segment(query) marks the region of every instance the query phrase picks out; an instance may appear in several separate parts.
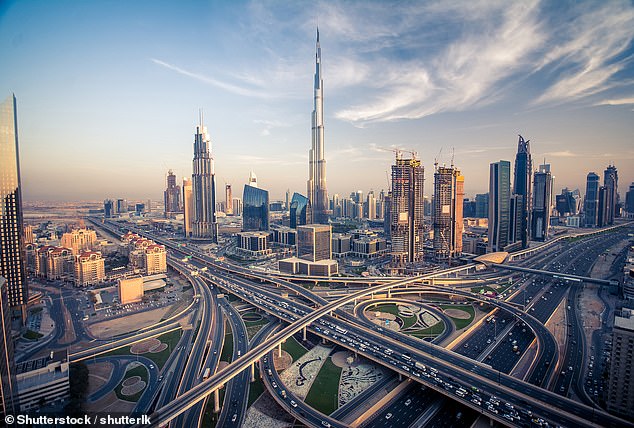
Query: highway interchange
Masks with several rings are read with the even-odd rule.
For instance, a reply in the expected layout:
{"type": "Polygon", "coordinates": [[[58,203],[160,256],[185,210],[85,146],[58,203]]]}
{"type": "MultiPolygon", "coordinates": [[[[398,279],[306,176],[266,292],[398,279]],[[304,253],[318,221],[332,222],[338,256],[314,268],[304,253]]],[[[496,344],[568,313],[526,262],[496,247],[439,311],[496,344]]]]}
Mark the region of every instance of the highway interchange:
{"type": "MultiPolygon", "coordinates": [[[[359,291],[332,303],[297,284],[195,254],[188,268],[209,268],[196,279],[214,285],[197,287],[215,293],[220,288],[291,325],[270,337],[258,336],[262,341],[249,349],[239,314],[226,302],[214,303],[213,293],[202,292],[196,316],[200,324],[175,400],[156,402],[154,408],[164,424],[167,418],[188,418],[188,426],[200,421],[202,406],[197,404],[229,379],[220,416],[224,426],[238,426],[245,412],[252,361],[259,361],[262,375],[267,372],[271,354],[281,337],[290,337],[289,331],[301,332],[306,325],[310,333],[326,339],[391,369],[419,384],[409,398],[405,395],[375,415],[371,426],[406,426],[420,416],[419,408],[425,403],[434,403],[437,417],[455,400],[500,422],[511,425],[530,426],[533,418],[539,425],[540,419],[563,425],[575,424],[591,426],[590,419],[609,426],[622,426],[623,422],[592,407],[586,407],[533,385],[545,385],[551,381],[553,374],[560,376],[556,343],[543,324],[576,284],[521,274],[509,275],[502,273],[493,280],[512,278],[515,282],[507,301],[479,296],[468,289],[453,288],[449,293],[472,302],[479,300],[498,307],[494,322],[484,322],[451,351],[377,326],[368,321],[337,308],[391,288],[394,293],[423,279],[396,280],[359,291]],[[213,335],[213,308],[221,308],[227,313],[234,339],[233,364],[202,381],[201,374],[207,366],[215,373],[216,365],[202,359],[204,355],[211,355],[209,344],[221,343],[223,339],[213,335]],[[538,357],[527,374],[527,383],[506,375],[514,369],[523,353],[535,340],[541,344],[538,357]],[[517,353],[511,351],[515,339],[521,351],[517,353]],[[236,398],[233,391],[239,389],[243,395],[236,398]],[[287,292],[290,298],[281,297],[280,291],[287,292]],[[465,389],[463,396],[455,395],[461,388],[465,389]],[[476,387],[479,391],[475,393],[466,385],[476,387]],[[346,333],[336,334],[337,326],[346,333]],[[239,365],[247,369],[233,368],[239,365]]],[[[569,256],[581,253],[576,246],[582,245],[603,248],[619,233],[615,232],[570,242],[562,241],[543,251],[544,256],[537,256],[519,261],[522,265],[579,274],[589,267],[585,258],[592,256],[587,250],[584,258],[569,256]]],[[[291,413],[310,426],[339,426],[337,421],[315,411],[289,395],[283,397],[265,380],[274,397],[291,413]]],[[[425,292],[437,296],[448,292],[447,287],[431,286],[425,292]]],[[[156,240],[182,252],[181,248],[157,236],[150,236],[156,240]]],[[[557,381],[554,392],[567,393],[568,384],[563,390],[557,381]]],[[[177,256],[169,260],[176,266],[177,256]]],[[[465,418],[471,411],[464,407],[465,418]]],[[[576,351],[565,355],[579,355],[576,351]]]]}

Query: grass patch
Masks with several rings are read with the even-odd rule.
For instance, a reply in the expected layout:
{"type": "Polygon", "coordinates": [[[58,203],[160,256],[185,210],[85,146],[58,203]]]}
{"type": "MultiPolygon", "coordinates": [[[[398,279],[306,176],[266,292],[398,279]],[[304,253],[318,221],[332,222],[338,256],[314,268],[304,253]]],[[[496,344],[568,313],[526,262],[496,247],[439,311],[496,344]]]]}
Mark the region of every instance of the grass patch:
{"type": "Polygon", "coordinates": [[[248,326],[246,329],[247,333],[247,337],[249,341],[253,339],[253,338],[264,326],[264,324],[262,324],[258,325],[248,326]]]}
{"type": "Polygon", "coordinates": [[[481,286],[479,287],[475,287],[471,288],[471,291],[474,293],[481,293],[483,294],[487,292],[493,292],[498,293],[499,291],[492,288],[488,286],[481,286]]]}
{"type": "MultiPolygon", "coordinates": [[[[230,362],[232,361],[233,351],[233,334],[228,332],[225,336],[222,351],[220,358],[221,361],[230,362]]],[[[231,331],[227,325],[226,327],[227,330],[231,331]]]]}
{"type": "Polygon", "coordinates": [[[463,329],[470,324],[473,320],[475,316],[475,310],[472,306],[468,305],[469,306],[461,305],[441,305],[440,308],[445,309],[453,309],[460,310],[469,314],[469,318],[465,319],[450,317],[454,323],[457,330],[463,329]]]}
{"type": "Polygon", "coordinates": [[[36,340],[42,337],[43,337],[43,335],[39,333],[29,329],[23,336],[25,338],[31,340],[36,340]]]}
{"type": "Polygon", "coordinates": [[[251,383],[250,385],[247,408],[253,404],[259,397],[263,393],[265,388],[262,380],[259,374],[260,373],[258,365],[256,365],[255,372],[256,381],[251,383]]]}
{"type": "Polygon", "coordinates": [[[141,364],[131,369],[127,370],[125,375],[123,379],[119,385],[115,388],[115,392],[118,398],[125,401],[133,402],[137,402],[147,387],[149,376],[148,370],[145,366],[141,364]],[[133,395],[128,396],[121,393],[121,391],[123,388],[123,384],[126,379],[133,377],[134,376],[138,376],[146,383],[146,387],[140,391],[133,395]]]}
{"type": "Polygon", "coordinates": [[[298,360],[302,356],[308,351],[293,337],[288,338],[282,345],[282,349],[291,355],[294,361],[298,360]]]}
{"type": "Polygon", "coordinates": [[[419,338],[434,337],[444,332],[445,328],[444,322],[440,321],[434,325],[424,329],[416,330],[411,332],[407,332],[407,334],[414,336],[419,338]]]}
{"type": "MultiPolygon", "coordinates": [[[[206,405],[204,411],[203,418],[201,426],[206,427],[216,427],[220,413],[213,413],[213,394],[209,395],[209,399],[207,400],[206,405]]],[[[222,388],[219,393],[219,397],[220,403],[223,403],[225,391],[225,388],[222,388]]]]}
{"type": "Polygon", "coordinates": [[[332,363],[331,358],[327,358],[313,383],[305,401],[308,405],[325,414],[328,415],[335,411],[338,406],[338,394],[339,382],[342,369],[332,363]]]}
{"type": "Polygon", "coordinates": [[[403,322],[401,329],[405,329],[410,327],[414,325],[417,321],[417,317],[415,316],[409,317],[405,317],[399,314],[399,311],[396,304],[383,304],[379,305],[366,309],[369,311],[376,311],[380,312],[387,313],[394,315],[398,318],[403,322]]]}
{"type": "MultiPolygon", "coordinates": [[[[157,337],[161,342],[168,344],[168,347],[164,350],[158,353],[146,353],[141,355],[151,360],[155,363],[159,370],[162,368],[171,353],[175,348],[182,334],[182,330],[178,329],[170,332],[165,333],[157,337]]],[[[119,355],[132,355],[130,351],[131,346],[126,346],[111,351],[102,355],[105,357],[119,355]]]]}

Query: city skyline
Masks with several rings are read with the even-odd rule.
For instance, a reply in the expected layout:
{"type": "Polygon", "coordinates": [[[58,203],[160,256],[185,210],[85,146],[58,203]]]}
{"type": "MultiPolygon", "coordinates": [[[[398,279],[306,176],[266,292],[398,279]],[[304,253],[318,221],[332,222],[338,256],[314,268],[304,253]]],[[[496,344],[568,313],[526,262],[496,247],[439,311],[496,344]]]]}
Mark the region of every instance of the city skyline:
{"type": "MultiPolygon", "coordinates": [[[[329,2],[310,9],[303,4],[247,2],[238,5],[194,2],[146,10],[142,3],[133,5],[17,3],[5,4],[0,13],[0,44],[11,67],[0,71],[4,93],[15,93],[20,101],[21,166],[25,200],[136,199],[162,199],[165,171],[171,168],[179,178],[191,175],[191,133],[199,108],[203,108],[216,160],[217,182],[241,188],[248,171],[254,170],[273,200],[282,199],[286,189],[303,193],[310,145],[311,82],[314,71],[314,33],[318,19],[323,53],[325,111],[329,192],[345,195],[356,189],[388,189],[385,177],[393,157],[380,147],[399,147],[416,151],[429,172],[435,158],[448,165],[453,147],[455,163],[465,176],[465,198],[488,190],[488,163],[514,159],[516,133],[530,138],[533,157],[551,163],[557,194],[562,187],[584,190],[587,172],[601,173],[609,163],[619,168],[621,197],[634,178],[632,150],[634,89],[632,67],[634,8],[629,2],[589,3],[556,5],[533,2],[508,6],[505,2],[415,4],[394,6],[360,2],[329,2]],[[202,18],[202,28],[190,25],[193,14],[202,18]],[[26,33],[27,26],[40,31],[26,33]]],[[[433,193],[429,174],[425,194],[433,193]]]]}

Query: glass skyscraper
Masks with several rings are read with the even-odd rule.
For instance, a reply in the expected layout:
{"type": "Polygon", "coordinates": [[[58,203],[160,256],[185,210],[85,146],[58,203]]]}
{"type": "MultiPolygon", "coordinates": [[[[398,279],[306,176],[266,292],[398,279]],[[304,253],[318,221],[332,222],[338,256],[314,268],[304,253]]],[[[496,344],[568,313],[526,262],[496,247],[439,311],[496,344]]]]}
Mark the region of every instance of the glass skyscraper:
{"type": "Polygon", "coordinates": [[[587,176],[586,193],[584,203],[584,225],[587,227],[593,227],[597,226],[598,218],[599,192],[599,177],[595,172],[590,172],[587,176]]]}
{"type": "Polygon", "coordinates": [[[268,231],[269,227],[269,195],[268,191],[251,186],[245,184],[243,194],[243,231],[268,231]]]}
{"type": "Polygon", "coordinates": [[[489,203],[488,230],[489,252],[505,251],[504,249],[509,243],[509,232],[511,224],[510,214],[511,216],[510,201],[511,203],[510,187],[510,162],[503,160],[490,164],[489,203]]]}
{"type": "Polygon", "coordinates": [[[300,225],[304,225],[312,223],[312,209],[308,198],[296,192],[295,192],[292,197],[290,205],[290,228],[296,228],[300,225]]]}
{"type": "Polygon", "coordinates": [[[28,292],[25,267],[23,256],[23,234],[22,201],[20,175],[18,142],[16,97],[12,95],[0,105],[0,194],[2,198],[0,205],[0,275],[6,279],[8,300],[10,306],[16,316],[19,315],[26,323],[26,307],[28,299],[28,292]]]}
{"type": "Polygon", "coordinates": [[[518,144],[518,149],[515,160],[515,172],[513,186],[513,193],[519,196],[517,206],[518,221],[517,228],[519,232],[513,241],[521,241],[523,249],[527,247],[530,235],[529,231],[531,223],[530,217],[532,201],[532,160],[530,150],[530,140],[524,140],[520,134],[518,144]]]}

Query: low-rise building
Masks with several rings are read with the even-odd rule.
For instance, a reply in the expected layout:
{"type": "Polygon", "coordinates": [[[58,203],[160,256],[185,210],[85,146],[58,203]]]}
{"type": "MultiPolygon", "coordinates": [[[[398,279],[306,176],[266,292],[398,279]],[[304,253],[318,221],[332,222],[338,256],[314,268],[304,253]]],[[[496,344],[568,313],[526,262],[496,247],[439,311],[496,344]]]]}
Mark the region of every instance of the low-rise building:
{"type": "Polygon", "coordinates": [[[35,272],[37,276],[50,280],[69,279],[73,277],[74,273],[74,268],[75,258],[71,249],[54,246],[45,246],[38,248],[35,252],[35,272]]]}
{"type": "Polygon", "coordinates": [[[167,272],[167,254],[164,246],[158,244],[152,243],[145,248],[145,271],[147,275],[152,275],[167,272]]]}
{"type": "Polygon", "coordinates": [[[144,288],[143,286],[144,282],[142,277],[138,276],[133,278],[123,279],[118,280],[118,290],[119,300],[122,305],[125,304],[139,302],[142,300],[144,293],[144,288]]]}
{"type": "Polygon", "coordinates": [[[78,255],[83,251],[91,251],[95,249],[97,238],[95,230],[85,229],[76,229],[68,233],[64,233],[61,238],[61,246],[65,248],[71,248],[73,255],[78,255]]]}
{"type": "Polygon", "coordinates": [[[70,396],[69,369],[69,364],[66,351],[59,351],[57,352],[51,352],[49,356],[23,362],[16,364],[16,375],[18,394],[18,400],[20,411],[25,413],[35,409],[39,409],[49,405],[59,405],[64,403],[70,396]]]}
{"type": "Polygon", "coordinates": [[[237,234],[237,249],[238,253],[251,257],[261,257],[270,255],[272,251],[269,247],[268,243],[269,239],[269,233],[262,231],[255,231],[251,232],[241,232],[237,234]]]}
{"type": "Polygon", "coordinates": [[[347,256],[350,252],[352,248],[352,236],[348,234],[332,233],[332,252],[333,256],[338,258],[347,256]]]}
{"type": "Polygon", "coordinates": [[[352,241],[352,249],[351,254],[354,256],[364,258],[370,258],[379,257],[387,253],[387,243],[384,238],[363,236],[352,241]]]}
{"type": "Polygon", "coordinates": [[[296,274],[312,276],[331,276],[338,273],[338,263],[334,260],[320,260],[315,262],[295,257],[279,260],[278,265],[280,272],[290,274],[296,274]]]}

